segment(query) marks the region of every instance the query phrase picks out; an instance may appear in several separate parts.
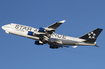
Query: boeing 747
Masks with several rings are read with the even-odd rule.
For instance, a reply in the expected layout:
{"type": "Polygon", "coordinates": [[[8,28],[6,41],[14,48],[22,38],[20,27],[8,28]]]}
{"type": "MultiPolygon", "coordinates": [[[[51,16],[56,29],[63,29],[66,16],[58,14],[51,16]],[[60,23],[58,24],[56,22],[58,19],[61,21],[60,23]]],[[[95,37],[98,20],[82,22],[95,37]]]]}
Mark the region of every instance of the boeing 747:
{"type": "Polygon", "coordinates": [[[36,40],[35,43],[37,45],[49,44],[50,46],[50,48],[55,49],[62,47],[66,47],[73,46],[73,48],[76,48],[78,46],[94,46],[98,47],[95,41],[96,41],[97,38],[103,29],[98,28],[84,35],[77,38],[68,36],[62,35],[55,33],[56,29],[62,24],[66,21],[64,20],[57,22],[49,26],[44,28],[45,27],[41,27],[38,29],[31,27],[23,25],[12,23],[2,26],[2,29],[6,31],[5,32],[9,34],[9,33],[14,34],[16,35],[25,37],[36,40]]]}

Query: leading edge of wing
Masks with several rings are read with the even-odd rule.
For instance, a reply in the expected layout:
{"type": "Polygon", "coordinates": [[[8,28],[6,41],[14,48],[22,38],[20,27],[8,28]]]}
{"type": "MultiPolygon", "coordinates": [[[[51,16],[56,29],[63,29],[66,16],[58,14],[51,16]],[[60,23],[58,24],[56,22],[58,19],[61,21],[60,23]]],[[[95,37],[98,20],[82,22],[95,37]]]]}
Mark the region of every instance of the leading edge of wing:
{"type": "Polygon", "coordinates": [[[47,27],[47,28],[56,29],[63,23],[67,20],[63,20],[58,22],[57,22],[47,27]]]}

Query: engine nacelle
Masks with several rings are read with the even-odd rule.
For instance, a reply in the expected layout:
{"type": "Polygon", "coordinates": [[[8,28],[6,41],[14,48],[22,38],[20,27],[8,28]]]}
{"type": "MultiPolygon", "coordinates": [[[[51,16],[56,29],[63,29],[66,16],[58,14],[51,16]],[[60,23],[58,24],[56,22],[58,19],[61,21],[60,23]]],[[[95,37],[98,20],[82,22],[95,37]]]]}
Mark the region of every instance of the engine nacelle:
{"type": "Polygon", "coordinates": [[[50,48],[53,49],[58,49],[58,47],[54,45],[50,45],[50,48]]]}
{"type": "Polygon", "coordinates": [[[33,32],[29,31],[28,30],[28,35],[29,35],[33,36],[33,32]]]}
{"type": "Polygon", "coordinates": [[[39,30],[39,32],[44,32],[46,30],[44,28],[40,27],[39,30]]]}
{"type": "Polygon", "coordinates": [[[43,45],[43,42],[39,41],[35,41],[35,44],[38,45],[43,45]]]}

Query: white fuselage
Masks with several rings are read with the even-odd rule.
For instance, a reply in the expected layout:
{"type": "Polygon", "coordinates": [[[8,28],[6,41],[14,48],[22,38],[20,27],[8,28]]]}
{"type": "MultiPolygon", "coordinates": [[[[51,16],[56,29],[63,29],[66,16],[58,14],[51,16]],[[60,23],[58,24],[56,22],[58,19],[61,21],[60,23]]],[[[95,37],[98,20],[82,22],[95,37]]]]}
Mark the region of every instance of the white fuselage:
{"type": "MultiPolygon", "coordinates": [[[[38,29],[27,26],[23,25],[15,24],[16,23],[12,23],[10,24],[9,24],[2,26],[2,29],[5,30],[6,33],[9,33],[21,36],[25,37],[36,40],[39,40],[39,37],[35,36],[31,36],[27,34],[29,30],[30,31],[31,31],[35,33],[38,33],[38,29]]],[[[50,38],[49,41],[50,42],[55,42],[59,44],[66,45],[94,45],[92,46],[96,45],[96,43],[92,44],[91,43],[87,43],[83,42],[86,40],[84,39],[76,38],[62,35],[54,33],[53,33],[50,38]]]]}

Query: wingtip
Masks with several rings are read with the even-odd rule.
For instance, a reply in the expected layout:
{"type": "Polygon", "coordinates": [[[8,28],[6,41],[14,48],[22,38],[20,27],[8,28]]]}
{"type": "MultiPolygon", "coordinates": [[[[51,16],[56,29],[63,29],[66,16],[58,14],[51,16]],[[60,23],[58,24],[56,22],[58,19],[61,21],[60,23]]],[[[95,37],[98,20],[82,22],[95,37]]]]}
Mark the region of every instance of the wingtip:
{"type": "Polygon", "coordinates": [[[63,21],[59,21],[59,23],[63,23],[67,20],[61,20],[63,21]]]}

